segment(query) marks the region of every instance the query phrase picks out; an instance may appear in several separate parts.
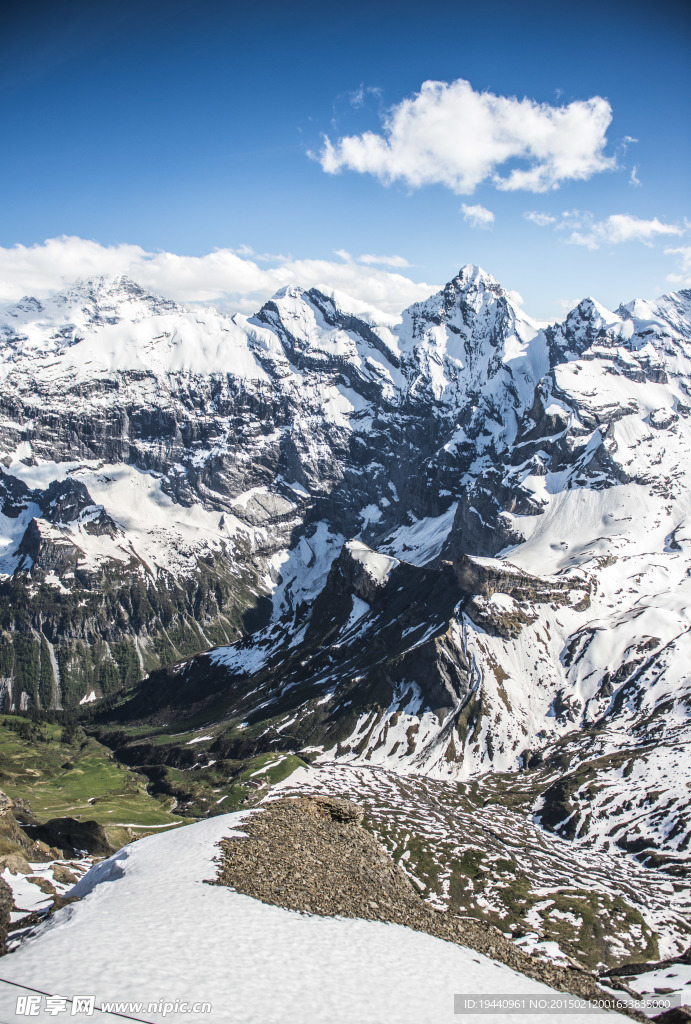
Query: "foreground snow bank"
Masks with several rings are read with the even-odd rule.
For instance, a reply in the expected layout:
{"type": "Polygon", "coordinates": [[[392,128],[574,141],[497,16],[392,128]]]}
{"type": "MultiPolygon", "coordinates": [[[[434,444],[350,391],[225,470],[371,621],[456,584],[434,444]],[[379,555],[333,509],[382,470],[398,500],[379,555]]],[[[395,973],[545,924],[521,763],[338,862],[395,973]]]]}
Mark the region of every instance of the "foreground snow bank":
{"type": "MultiPolygon", "coordinates": [[[[242,836],[242,823],[250,811],[216,817],[177,830],[141,839],[91,869],[69,893],[83,898],[56,914],[16,951],[0,961],[0,977],[61,996],[96,995],[96,1005],[112,1000],[147,1003],[132,1014],[140,1019],[229,1024],[272,1024],[295,1019],[303,1024],[391,1022],[417,1024],[468,1019],[453,1016],[454,993],[516,994],[525,993],[552,994],[551,990],[475,952],[396,925],[349,919],[318,918],[269,906],[228,889],[204,883],[216,874],[217,843],[225,836],[242,836]],[[147,1008],[157,1000],[212,1003],[211,1012],[160,1014],[147,1008]]],[[[0,1020],[26,1019],[15,1014],[19,990],[0,983],[0,1020]]],[[[47,1015],[44,998],[38,1020],[88,1019],[80,1014],[47,1015]]],[[[623,1017],[569,1014],[570,1024],[623,1017]]],[[[511,1014],[511,1024],[535,1024],[535,1015],[511,1014]]],[[[118,1017],[96,1012],[89,1020],[117,1021],[118,1017]]],[[[483,1024],[501,1019],[482,1015],[483,1024]]]]}

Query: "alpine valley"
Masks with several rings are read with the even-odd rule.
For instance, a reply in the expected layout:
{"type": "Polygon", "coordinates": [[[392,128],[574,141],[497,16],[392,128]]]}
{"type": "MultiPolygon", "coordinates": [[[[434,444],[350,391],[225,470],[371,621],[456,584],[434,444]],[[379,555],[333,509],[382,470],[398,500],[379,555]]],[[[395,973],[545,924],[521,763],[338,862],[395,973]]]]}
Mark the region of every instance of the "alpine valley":
{"type": "Polygon", "coordinates": [[[122,277],[85,280],[44,302],[30,297],[0,311],[0,690],[6,714],[72,710],[93,739],[146,782],[148,795],[177,815],[199,818],[255,803],[269,793],[346,797],[365,806],[365,822],[432,906],[492,923],[535,954],[593,969],[680,956],[691,937],[691,290],[608,309],[587,297],[560,324],[532,321],[489,274],[469,264],[437,294],[392,318],[338,293],[284,288],[251,317],[178,305],[122,277]]]}

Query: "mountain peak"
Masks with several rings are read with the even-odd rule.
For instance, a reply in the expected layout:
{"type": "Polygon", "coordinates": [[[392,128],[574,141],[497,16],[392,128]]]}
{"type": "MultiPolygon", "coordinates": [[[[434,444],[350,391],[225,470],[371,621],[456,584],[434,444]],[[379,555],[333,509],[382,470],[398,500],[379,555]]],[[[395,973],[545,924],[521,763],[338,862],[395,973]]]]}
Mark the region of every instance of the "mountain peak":
{"type": "Polygon", "coordinates": [[[478,309],[482,307],[491,306],[498,300],[509,301],[507,293],[495,278],[480,267],[473,264],[467,264],[460,269],[458,275],[448,282],[437,297],[433,296],[431,301],[441,298],[447,309],[458,304],[459,300],[478,309]]]}
{"type": "Polygon", "coordinates": [[[481,334],[488,334],[487,317],[491,319],[508,317],[512,322],[515,318],[526,323],[533,323],[511,300],[508,294],[495,278],[477,265],[467,263],[442,289],[425,300],[414,304],[403,311],[403,320],[428,321],[435,323],[446,323],[450,318],[464,325],[464,331],[470,328],[471,321],[477,321],[476,325],[481,334]]]}
{"type": "Polygon", "coordinates": [[[479,291],[490,290],[503,292],[502,288],[494,277],[477,265],[473,264],[466,264],[459,271],[458,275],[450,283],[457,286],[464,291],[479,291]]]}
{"type": "Polygon", "coordinates": [[[568,314],[565,321],[567,324],[575,320],[586,321],[589,323],[598,323],[602,325],[609,323],[616,319],[616,315],[609,310],[592,297],[588,296],[580,301],[568,314]]]}
{"type": "Polygon", "coordinates": [[[299,286],[295,285],[285,285],[280,288],[274,293],[269,301],[275,301],[290,298],[299,298],[303,295],[305,290],[299,286]]]}
{"type": "Polygon", "coordinates": [[[78,279],[70,286],[53,298],[57,301],[62,297],[66,301],[83,298],[90,301],[134,300],[151,299],[166,301],[156,294],[145,288],[126,274],[103,274],[78,279]]]}

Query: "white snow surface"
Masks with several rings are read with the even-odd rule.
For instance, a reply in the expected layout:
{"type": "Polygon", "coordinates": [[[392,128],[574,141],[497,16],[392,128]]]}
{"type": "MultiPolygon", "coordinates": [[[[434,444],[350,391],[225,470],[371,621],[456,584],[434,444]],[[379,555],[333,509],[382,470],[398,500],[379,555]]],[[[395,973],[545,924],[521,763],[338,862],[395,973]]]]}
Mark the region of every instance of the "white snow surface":
{"type": "Polygon", "coordinates": [[[385,582],[393,568],[398,564],[398,560],[385,554],[375,551],[360,541],[354,540],[348,542],[346,546],[351,556],[362,565],[373,580],[380,584],[385,582]]]}
{"type": "Polygon", "coordinates": [[[0,327],[10,332],[11,344],[0,350],[0,377],[11,373],[18,356],[31,361],[47,376],[61,377],[86,371],[91,375],[134,370],[163,374],[174,372],[200,373],[219,372],[265,380],[267,376],[249,348],[246,332],[235,320],[211,308],[193,310],[145,292],[125,277],[103,277],[76,283],[71,289],[44,302],[26,300],[0,311],[0,327]]]}
{"type": "Polygon", "coordinates": [[[447,511],[438,516],[415,519],[411,525],[404,524],[396,529],[381,545],[381,550],[404,561],[421,566],[439,556],[445,541],[451,529],[458,503],[454,502],[447,511]]]}
{"type": "Polygon", "coordinates": [[[664,990],[668,995],[678,998],[682,1005],[691,1005],[691,964],[672,964],[650,971],[642,973],[633,978],[629,977],[625,979],[628,986],[641,995],[653,998],[658,993],[664,990]]]}
{"type": "MultiPolygon", "coordinates": [[[[383,1020],[404,1024],[453,1024],[453,993],[554,995],[553,991],[476,952],[397,925],[360,920],[316,917],[270,906],[224,887],[206,884],[216,873],[217,842],[228,835],[242,841],[242,826],[250,811],[210,818],[175,831],[142,839],[92,868],[69,893],[82,899],[58,912],[1,965],[3,978],[58,995],[95,994],[97,1004],[111,1000],[152,1003],[160,999],[212,1002],[212,1013],[137,1013],[142,1019],[230,1024],[278,1024],[290,1019],[308,1024],[380,1024],[383,1020]]],[[[0,984],[0,1015],[13,1020],[18,990],[0,984]]],[[[623,1019],[618,1014],[568,1016],[573,1024],[599,1019],[623,1019]]],[[[533,1016],[516,1013],[512,1024],[533,1024],[533,1016]]],[[[489,1024],[499,1024],[500,1016],[483,1016],[489,1024]]],[[[45,1021],[55,1019],[44,1012],[34,1019],[45,1021]]],[[[99,1019],[117,1021],[112,1015],[98,1014],[99,1019]]]]}
{"type": "MultiPolygon", "coordinates": [[[[175,573],[183,572],[195,564],[201,552],[218,550],[237,536],[252,539],[256,531],[227,512],[223,517],[223,526],[219,525],[219,515],[197,502],[187,507],[171,499],[163,490],[160,475],[143,471],[132,465],[88,462],[76,463],[37,461],[35,465],[27,465],[21,461],[22,453],[17,451],[6,470],[32,488],[46,487],[51,481],[72,478],[84,484],[97,505],[105,507],[116,524],[116,534],[96,536],[88,532],[80,520],[58,531],[40,518],[38,524],[74,545],[80,550],[80,565],[95,567],[110,559],[127,564],[135,554],[155,576],[162,569],[175,573]]],[[[0,575],[13,573],[17,560],[14,549],[30,519],[41,513],[33,503],[16,520],[0,515],[0,575]]]]}

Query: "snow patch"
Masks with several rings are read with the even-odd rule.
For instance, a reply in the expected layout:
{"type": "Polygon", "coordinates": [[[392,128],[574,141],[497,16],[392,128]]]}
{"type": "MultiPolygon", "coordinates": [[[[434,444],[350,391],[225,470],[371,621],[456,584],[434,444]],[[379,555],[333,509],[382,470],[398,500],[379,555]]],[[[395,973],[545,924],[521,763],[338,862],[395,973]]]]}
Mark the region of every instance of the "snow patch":
{"type": "MultiPolygon", "coordinates": [[[[205,1000],[212,1003],[212,1014],[168,1014],[165,1019],[196,1024],[221,1019],[229,1024],[278,1024],[288,1017],[314,1024],[328,1019],[336,1024],[377,1024],[387,1018],[405,1024],[436,1024],[452,1012],[454,992],[495,994],[526,993],[549,995],[554,991],[478,953],[401,926],[369,921],[311,916],[268,905],[221,886],[205,883],[216,876],[217,843],[226,836],[240,841],[248,812],[221,815],[169,832],[141,839],[93,868],[71,891],[81,900],[58,912],[3,963],[3,977],[51,993],[94,993],[97,1000],[157,1001],[163,992],[167,1000],[205,1000]],[[117,921],[119,927],[103,929],[103,921],[117,921]],[[170,911],[175,906],[176,928],[170,927],[170,911]]],[[[16,990],[1,987],[0,1011],[8,1020],[16,1009],[16,990]]],[[[533,1024],[532,1016],[517,1014],[513,1024],[533,1024]]],[[[164,1018],[155,1013],[148,1015],[155,1023],[164,1018]]]]}

